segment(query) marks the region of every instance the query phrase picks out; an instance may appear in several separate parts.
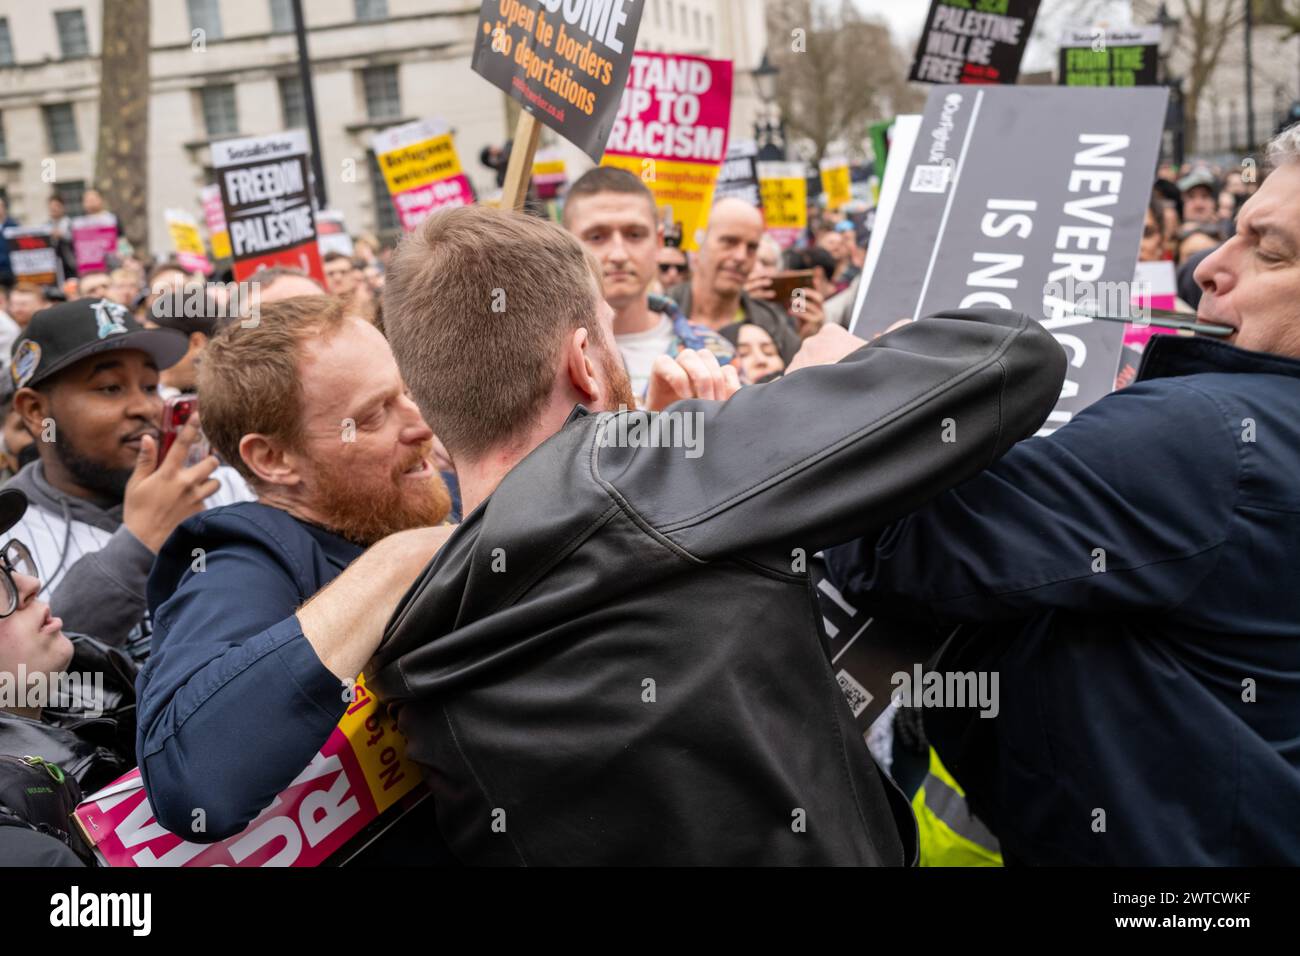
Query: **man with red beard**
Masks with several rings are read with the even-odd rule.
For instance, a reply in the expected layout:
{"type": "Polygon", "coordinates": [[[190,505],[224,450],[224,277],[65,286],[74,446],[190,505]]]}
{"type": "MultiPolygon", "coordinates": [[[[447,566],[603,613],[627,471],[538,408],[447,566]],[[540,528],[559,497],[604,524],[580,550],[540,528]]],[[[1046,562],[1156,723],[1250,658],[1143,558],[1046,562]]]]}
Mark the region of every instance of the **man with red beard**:
{"type": "MultiPolygon", "coordinates": [[[[448,494],[431,460],[432,433],[409,396],[384,337],[336,297],[306,296],[266,305],[254,327],[233,323],[209,343],[198,375],[203,427],[216,452],[240,470],[258,500],[209,511],[181,524],[161,549],[147,588],[155,623],[151,660],[141,674],[137,757],[152,806],[161,825],[192,842],[214,842],[240,832],[309,764],[353,699],[352,687],[397,601],[447,535],[448,494]]],[[[407,820],[374,846],[407,849],[424,861],[440,857],[425,837],[436,829],[407,820]]]]}

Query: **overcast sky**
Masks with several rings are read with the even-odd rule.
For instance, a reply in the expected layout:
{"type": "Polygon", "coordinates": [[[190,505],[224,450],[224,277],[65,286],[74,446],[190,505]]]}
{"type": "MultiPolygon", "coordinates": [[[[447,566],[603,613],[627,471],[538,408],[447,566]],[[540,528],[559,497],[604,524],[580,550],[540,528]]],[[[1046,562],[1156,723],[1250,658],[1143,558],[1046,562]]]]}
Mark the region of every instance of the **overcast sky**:
{"type": "MultiPolygon", "coordinates": [[[[1029,71],[1052,69],[1056,61],[1056,49],[1060,35],[1066,28],[1093,26],[1093,22],[1079,22],[1078,10],[1096,6],[1100,12],[1094,22],[1116,27],[1129,25],[1131,21],[1129,3],[1123,0],[1096,0],[1094,4],[1081,0],[1043,0],[1036,20],[1034,33],[1027,48],[1022,70],[1029,71]]],[[[863,13],[879,18],[889,25],[898,43],[910,54],[914,52],[930,8],[929,0],[854,0],[863,13]]]]}

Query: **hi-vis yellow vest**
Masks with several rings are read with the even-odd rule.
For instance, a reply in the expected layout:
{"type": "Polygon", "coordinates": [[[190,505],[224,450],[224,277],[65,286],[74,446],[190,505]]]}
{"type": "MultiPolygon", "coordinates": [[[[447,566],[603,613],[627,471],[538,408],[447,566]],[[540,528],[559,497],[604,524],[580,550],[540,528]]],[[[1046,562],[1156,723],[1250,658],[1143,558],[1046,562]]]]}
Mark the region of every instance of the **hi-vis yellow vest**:
{"type": "Polygon", "coordinates": [[[998,840],[982,822],[972,814],[966,802],[964,792],[942,764],[936,752],[931,747],[929,772],[923,784],[914,797],[912,803],[918,826],[920,841],[920,866],[1003,866],[998,840]]]}

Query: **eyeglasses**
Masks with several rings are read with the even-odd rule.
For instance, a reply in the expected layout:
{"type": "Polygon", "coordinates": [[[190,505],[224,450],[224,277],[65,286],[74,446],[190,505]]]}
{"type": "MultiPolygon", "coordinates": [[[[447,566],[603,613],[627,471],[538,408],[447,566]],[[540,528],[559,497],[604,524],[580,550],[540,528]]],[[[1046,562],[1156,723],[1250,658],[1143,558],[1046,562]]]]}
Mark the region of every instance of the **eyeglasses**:
{"type": "Polygon", "coordinates": [[[0,552],[0,567],[4,572],[0,579],[3,583],[3,592],[0,596],[4,608],[0,613],[0,618],[7,617],[16,611],[20,602],[20,591],[13,577],[14,572],[32,577],[38,576],[35,563],[26,546],[16,539],[11,539],[0,552]]]}
{"type": "Polygon", "coordinates": [[[671,271],[676,271],[683,275],[689,275],[689,267],[683,264],[669,263],[659,263],[658,268],[660,275],[667,274],[671,271]]]}

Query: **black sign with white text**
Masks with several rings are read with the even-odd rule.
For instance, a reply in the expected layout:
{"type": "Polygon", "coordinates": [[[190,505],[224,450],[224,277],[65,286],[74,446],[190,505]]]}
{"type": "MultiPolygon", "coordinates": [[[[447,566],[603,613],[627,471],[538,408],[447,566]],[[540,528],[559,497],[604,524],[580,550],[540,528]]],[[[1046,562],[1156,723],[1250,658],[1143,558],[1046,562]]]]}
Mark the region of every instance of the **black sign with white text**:
{"type": "Polygon", "coordinates": [[[941,84],[1015,84],[1021,61],[1041,0],[933,0],[909,78],[914,81],[941,84]]]}

